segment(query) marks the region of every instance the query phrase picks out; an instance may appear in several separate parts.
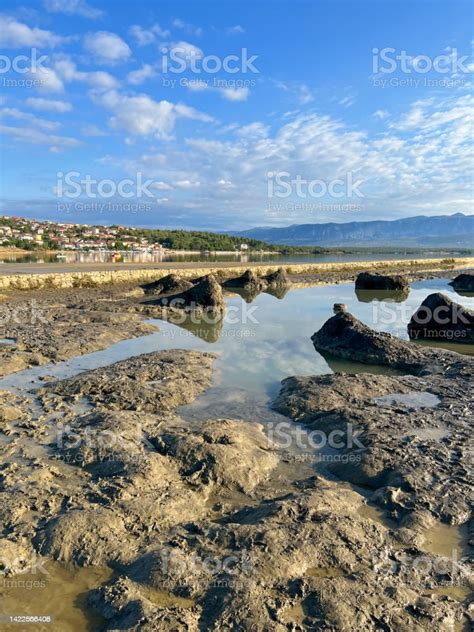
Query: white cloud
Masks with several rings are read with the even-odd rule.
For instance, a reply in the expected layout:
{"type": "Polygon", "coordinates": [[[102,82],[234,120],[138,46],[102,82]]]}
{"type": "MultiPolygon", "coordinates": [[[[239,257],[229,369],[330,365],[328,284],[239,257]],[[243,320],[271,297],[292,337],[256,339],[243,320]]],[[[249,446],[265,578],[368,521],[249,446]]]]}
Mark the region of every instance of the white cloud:
{"type": "Polygon", "coordinates": [[[178,63],[184,67],[188,67],[195,61],[204,57],[203,51],[198,47],[186,41],[180,41],[162,49],[163,54],[171,57],[169,63],[171,67],[176,67],[178,63]]]}
{"type": "Polygon", "coordinates": [[[83,136],[92,137],[100,137],[105,136],[108,134],[102,130],[97,126],[93,124],[87,124],[83,126],[82,125],[81,132],[83,136]]]}
{"type": "Polygon", "coordinates": [[[243,27],[239,25],[234,25],[236,26],[229,27],[225,29],[226,34],[231,35],[245,34],[246,31],[243,27]]]}
{"type": "Polygon", "coordinates": [[[246,101],[250,93],[249,88],[245,87],[237,88],[229,87],[220,89],[220,94],[221,92],[222,97],[229,101],[246,101]]]}
{"type": "Polygon", "coordinates": [[[298,99],[301,104],[307,104],[313,101],[314,97],[309,87],[304,84],[303,84],[299,86],[298,91],[299,89],[298,99]]]}
{"type": "Polygon", "coordinates": [[[143,64],[141,68],[137,70],[131,71],[127,76],[127,83],[134,85],[139,85],[148,79],[155,77],[157,75],[156,71],[153,66],[147,64],[143,64]]]}
{"type": "Polygon", "coordinates": [[[201,184],[199,181],[183,180],[181,180],[174,183],[174,187],[180,189],[188,190],[191,189],[199,188],[201,184]]]}
{"type": "Polygon", "coordinates": [[[38,66],[34,71],[29,71],[27,74],[28,77],[36,82],[36,86],[39,91],[47,93],[63,92],[64,86],[62,79],[54,69],[42,66],[38,66]]]}
{"type": "Polygon", "coordinates": [[[347,108],[354,104],[355,100],[356,102],[356,98],[354,95],[350,94],[339,100],[339,104],[347,108]]]}
{"type": "Polygon", "coordinates": [[[165,100],[157,102],[147,95],[126,96],[114,91],[109,91],[97,97],[96,101],[107,109],[112,111],[113,115],[108,122],[113,129],[122,129],[134,135],[155,137],[161,139],[171,138],[177,118],[185,118],[208,122],[213,121],[211,117],[183,104],[174,104],[165,100]]]}
{"type": "Polygon", "coordinates": [[[65,101],[59,100],[55,100],[40,98],[27,98],[26,103],[29,107],[39,110],[44,111],[49,111],[59,113],[64,113],[72,110],[72,105],[65,101]]]}
{"type": "Polygon", "coordinates": [[[0,15],[0,46],[7,48],[22,48],[27,47],[52,48],[66,41],[68,39],[57,35],[50,31],[40,29],[36,27],[32,28],[25,24],[17,21],[15,18],[4,15],[0,15]]]}
{"type": "Polygon", "coordinates": [[[197,27],[178,18],[173,20],[172,24],[175,28],[183,30],[191,34],[199,37],[203,34],[203,30],[201,27],[197,27]]]}
{"type": "Polygon", "coordinates": [[[122,167],[132,173],[139,170],[147,177],[174,184],[174,196],[165,207],[172,215],[190,208],[192,223],[239,228],[243,225],[305,223],[329,221],[343,221],[380,217],[381,207],[389,218],[419,214],[451,213],[457,211],[472,212],[470,202],[472,198],[470,112],[474,98],[449,96],[439,100],[415,104],[398,121],[403,123],[401,130],[387,124],[383,132],[371,135],[364,130],[346,126],[342,121],[312,113],[290,113],[283,124],[271,131],[263,122],[256,122],[227,132],[231,137],[226,140],[199,137],[187,138],[185,148],[176,145],[167,147],[166,156],[149,154],[138,160],[123,159],[122,167]],[[308,180],[322,180],[345,179],[351,173],[354,183],[361,179],[363,198],[315,200],[310,198],[268,199],[268,172],[282,172],[308,180]],[[360,207],[355,211],[296,210],[284,207],[287,202],[303,205],[354,203],[360,207]],[[413,110],[421,110],[415,130],[405,128],[413,110]],[[283,209],[268,208],[274,202],[283,202],[283,209]],[[193,189],[191,184],[200,182],[193,189]]]}
{"type": "Polygon", "coordinates": [[[130,35],[134,38],[139,46],[144,46],[149,45],[155,42],[159,38],[168,38],[170,35],[170,31],[162,29],[158,23],[155,23],[151,28],[147,29],[144,28],[139,25],[132,25],[129,30],[130,35]]]}
{"type": "Polygon", "coordinates": [[[46,145],[52,148],[54,147],[56,152],[60,148],[74,147],[80,144],[80,141],[74,138],[62,136],[52,135],[46,133],[42,131],[23,127],[13,127],[0,125],[0,132],[11,137],[16,141],[34,145],[46,145]]]}
{"type": "Polygon", "coordinates": [[[105,14],[103,11],[91,6],[84,0],[44,0],[44,5],[47,11],[54,13],[62,13],[66,15],[78,15],[86,18],[95,19],[100,17],[105,14]]]}
{"type": "Polygon", "coordinates": [[[97,62],[111,65],[125,61],[131,56],[131,51],[128,45],[115,33],[104,31],[100,31],[87,34],[84,39],[84,47],[86,51],[93,55],[97,62]]]}
{"type": "Polygon", "coordinates": [[[194,108],[178,103],[175,107],[177,114],[181,117],[185,118],[192,119],[204,122],[211,122],[214,120],[213,117],[204,113],[200,112],[194,108]]]}
{"type": "Polygon", "coordinates": [[[373,113],[373,117],[379,119],[379,120],[383,120],[389,116],[389,115],[388,111],[379,109],[373,113]]]}
{"type": "Polygon", "coordinates": [[[302,105],[310,103],[314,101],[314,96],[311,90],[307,85],[303,83],[299,83],[289,82],[278,80],[271,80],[274,85],[279,89],[291,95],[302,105]]]}
{"type": "Polygon", "coordinates": [[[264,138],[268,136],[270,127],[260,122],[256,122],[239,128],[238,127],[237,132],[238,136],[251,139],[254,138],[264,138]]]}
{"type": "Polygon", "coordinates": [[[150,186],[150,188],[163,191],[168,190],[173,190],[173,187],[166,183],[161,181],[154,181],[150,186]]]}
{"type": "Polygon", "coordinates": [[[0,116],[3,118],[12,118],[26,122],[34,126],[44,130],[52,131],[60,127],[60,123],[55,121],[51,121],[37,117],[30,113],[24,112],[15,108],[5,108],[0,111],[0,116]]]}
{"type": "Polygon", "coordinates": [[[66,57],[57,61],[54,66],[56,71],[62,78],[65,82],[78,81],[88,84],[90,88],[98,91],[103,90],[110,90],[118,87],[119,83],[115,77],[104,71],[95,71],[87,72],[77,70],[76,64],[66,57]]]}

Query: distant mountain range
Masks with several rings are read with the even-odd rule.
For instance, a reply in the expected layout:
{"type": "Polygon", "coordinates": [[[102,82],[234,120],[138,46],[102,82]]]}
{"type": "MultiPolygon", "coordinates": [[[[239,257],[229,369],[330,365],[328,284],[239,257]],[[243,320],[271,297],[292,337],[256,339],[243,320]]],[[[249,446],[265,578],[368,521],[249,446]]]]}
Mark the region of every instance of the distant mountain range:
{"type": "Polygon", "coordinates": [[[270,243],[297,246],[376,246],[437,247],[474,247],[474,216],[457,213],[452,215],[434,216],[417,216],[389,221],[385,220],[292,225],[284,228],[259,227],[231,234],[242,237],[259,239],[270,243]]]}

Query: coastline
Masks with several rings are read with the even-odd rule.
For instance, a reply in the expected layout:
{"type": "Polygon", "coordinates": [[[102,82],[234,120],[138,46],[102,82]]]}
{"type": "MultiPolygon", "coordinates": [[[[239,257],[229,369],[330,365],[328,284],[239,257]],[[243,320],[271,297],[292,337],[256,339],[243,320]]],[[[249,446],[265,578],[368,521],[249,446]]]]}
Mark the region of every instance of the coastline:
{"type": "MultiPolygon", "coordinates": [[[[28,264],[22,267],[22,271],[15,273],[15,269],[0,270],[0,290],[29,290],[49,288],[61,288],[82,287],[139,282],[158,279],[169,274],[178,274],[186,278],[212,274],[222,278],[242,274],[250,267],[256,275],[264,275],[276,271],[282,264],[264,265],[258,262],[247,263],[235,262],[223,262],[205,265],[193,263],[173,263],[153,264],[153,267],[145,267],[141,264],[117,270],[114,264],[91,264],[95,269],[84,270],[85,264],[64,264],[58,272],[56,264],[44,264],[40,267],[36,264],[28,264]]],[[[283,265],[288,274],[300,277],[317,275],[319,282],[336,282],[352,278],[356,273],[366,270],[409,274],[419,272],[434,273],[474,267],[474,257],[449,259],[449,263],[439,259],[396,259],[392,260],[294,264],[283,265]]]]}

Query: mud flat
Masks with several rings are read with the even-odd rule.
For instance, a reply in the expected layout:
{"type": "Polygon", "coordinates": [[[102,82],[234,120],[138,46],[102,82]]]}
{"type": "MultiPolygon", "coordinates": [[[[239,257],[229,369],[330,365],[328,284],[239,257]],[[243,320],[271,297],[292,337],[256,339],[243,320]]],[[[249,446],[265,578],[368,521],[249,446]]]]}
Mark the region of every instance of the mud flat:
{"type": "MultiPolygon", "coordinates": [[[[2,535],[0,562],[0,593],[10,615],[15,599],[31,614],[56,615],[57,621],[43,627],[49,630],[247,630],[404,631],[461,630],[469,621],[470,568],[466,557],[471,494],[468,444],[472,429],[472,385],[474,361],[459,354],[422,347],[372,330],[347,313],[338,313],[312,337],[316,349],[342,359],[381,364],[403,375],[337,374],[286,378],[273,406],[299,435],[298,445],[282,446],[268,424],[254,421],[250,408],[246,418],[196,416],[191,424],[180,413],[209,389],[215,354],[175,349],[147,353],[58,379],[45,375],[29,388],[0,390],[0,527],[2,535]],[[337,430],[342,443],[318,453],[310,434],[337,430]],[[33,568],[42,585],[28,592],[18,583],[31,578],[33,568]],[[72,590],[62,598],[59,583],[65,581],[72,590]]],[[[112,344],[102,336],[101,323],[117,340],[147,334],[151,327],[141,319],[149,314],[143,291],[132,285],[12,293],[9,303],[19,308],[35,298],[37,308],[52,314],[44,330],[22,320],[4,333],[24,345],[5,345],[0,351],[13,362],[5,373],[19,370],[13,358],[21,358],[22,366],[31,366],[29,343],[47,361],[56,361],[112,344]]]]}

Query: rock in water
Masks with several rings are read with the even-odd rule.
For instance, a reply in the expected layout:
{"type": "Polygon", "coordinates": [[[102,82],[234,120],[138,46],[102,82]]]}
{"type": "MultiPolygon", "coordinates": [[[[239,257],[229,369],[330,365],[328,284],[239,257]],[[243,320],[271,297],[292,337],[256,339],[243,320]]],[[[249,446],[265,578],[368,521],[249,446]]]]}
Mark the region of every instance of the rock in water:
{"type": "Polygon", "coordinates": [[[452,287],[457,291],[474,292],[474,274],[468,273],[462,273],[455,278],[451,283],[452,287]]]}
{"type": "Polygon", "coordinates": [[[152,294],[156,295],[180,292],[190,289],[193,285],[191,282],[175,274],[169,274],[162,278],[150,283],[141,286],[145,293],[146,294],[152,294]]]}
{"type": "Polygon", "coordinates": [[[235,278],[229,279],[222,284],[226,287],[233,287],[242,288],[246,290],[253,291],[260,291],[267,288],[267,282],[263,279],[257,277],[252,271],[253,270],[248,269],[240,276],[235,278]]]}
{"type": "Polygon", "coordinates": [[[348,312],[339,312],[327,321],[320,330],[313,335],[311,339],[317,351],[329,353],[336,357],[370,364],[389,365],[399,369],[411,371],[416,369],[419,365],[420,353],[414,346],[387,333],[375,331],[371,329],[348,312]]]}
{"type": "Polygon", "coordinates": [[[264,279],[270,288],[274,288],[278,287],[291,285],[291,282],[288,277],[284,269],[281,266],[278,270],[265,276],[264,279]]]}
{"type": "Polygon", "coordinates": [[[406,290],[409,286],[408,278],[398,275],[381,275],[368,272],[362,272],[357,277],[355,283],[356,289],[379,290],[406,290]]]}
{"type": "Polygon", "coordinates": [[[224,311],[225,305],[221,287],[213,275],[209,275],[204,280],[187,290],[168,299],[162,299],[162,301],[166,300],[170,307],[187,311],[196,311],[201,312],[205,310],[216,312],[224,311]]]}
{"type": "Polygon", "coordinates": [[[453,342],[468,343],[474,343],[474,312],[458,304],[442,293],[433,293],[426,298],[412,317],[408,325],[408,333],[411,339],[449,340],[453,342]]]}

